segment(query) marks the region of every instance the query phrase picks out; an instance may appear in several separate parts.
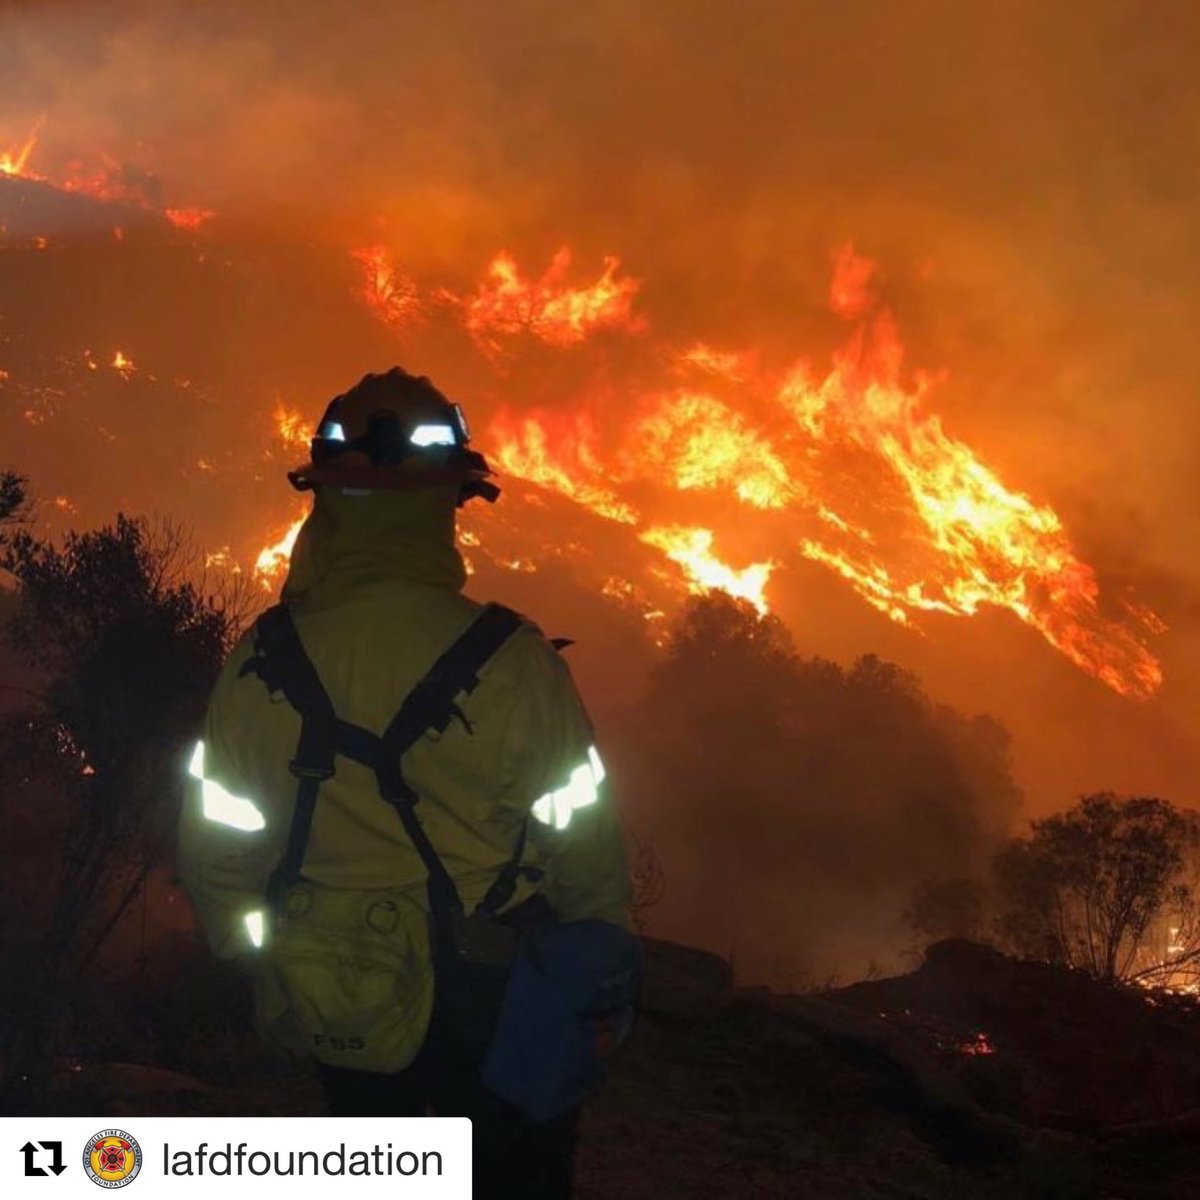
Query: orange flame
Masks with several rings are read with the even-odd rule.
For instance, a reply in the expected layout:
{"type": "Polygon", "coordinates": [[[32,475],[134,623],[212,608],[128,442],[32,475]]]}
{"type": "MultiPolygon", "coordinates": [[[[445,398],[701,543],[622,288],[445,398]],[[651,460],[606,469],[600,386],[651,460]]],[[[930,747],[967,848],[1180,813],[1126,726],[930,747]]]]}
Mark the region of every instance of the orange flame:
{"type": "Polygon", "coordinates": [[[113,369],[123,376],[123,378],[128,379],[135,373],[137,369],[133,361],[129,358],[121,351],[117,350],[114,355],[111,365],[113,369]]]}
{"type": "Polygon", "coordinates": [[[105,153],[93,161],[75,160],[68,164],[65,174],[53,183],[62,191],[82,194],[105,203],[126,204],[149,209],[155,207],[149,194],[155,184],[152,177],[141,172],[126,169],[122,164],[105,153]]]}
{"type": "Polygon", "coordinates": [[[0,152],[0,175],[27,178],[33,177],[28,167],[29,161],[37,145],[40,134],[40,123],[29,133],[24,142],[11,149],[0,152]]]}
{"type": "Polygon", "coordinates": [[[764,616],[769,610],[763,591],[776,564],[772,561],[756,563],[740,570],[731,567],[712,554],[714,535],[712,531],[700,528],[671,528],[661,527],[648,529],[641,534],[641,540],[663,551],[669,559],[682,567],[688,578],[688,590],[696,594],[719,589],[737,598],[748,600],[764,616]]]}
{"type": "Polygon", "coordinates": [[[215,569],[219,571],[227,571],[232,574],[241,574],[241,568],[232,555],[230,547],[224,546],[216,551],[204,553],[204,569],[215,569]]]}
{"type": "Polygon", "coordinates": [[[556,252],[547,271],[536,281],[522,277],[514,258],[508,252],[497,255],[489,266],[486,279],[473,295],[463,301],[466,327],[482,346],[497,351],[503,339],[527,332],[551,346],[565,347],[580,343],[597,330],[608,328],[640,329],[642,324],[632,316],[632,303],[640,285],[634,278],[617,278],[618,258],[607,257],[602,275],[588,287],[570,287],[564,283],[571,263],[571,252],[565,247],[556,252]]]}
{"type": "Polygon", "coordinates": [[[902,349],[891,314],[882,309],[860,326],[848,347],[836,356],[832,372],[818,384],[799,368],[783,384],[778,398],[807,436],[823,448],[847,447],[870,453],[891,476],[915,521],[921,561],[885,563],[878,552],[867,552],[856,538],[839,548],[809,537],[800,544],[804,555],[833,567],[868,601],[899,622],[920,610],[972,616],[984,604],[1008,609],[1079,666],[1120,693],[1144,699],[1162,684],[1161,668],[1142,640],[1155,627],[1145,614],[1133,629],[1101,613],[1098,581],[1091,567],[1079,560],[1055,512],[1006,487],[963,443],[946,434],[938,417],[922,410],[932,380],[919,376],[911,392],[901,382],[902,349]]]}
{"type": "Polygon", "coordinates": [[[636,510],[603,484],[586,482],[585,476],[599,477],[602,473],[593,448],[594,434],[585,422],[578,423],[569,437],[552,438],[546,420],[533,416],[514,422],[501,415],[493,424],[491,432],[498,444],[494,457],[503,471],[566,496],[604,518],[626,524],[636,524],[639,518],[636,510]],[[559,449],[551,451],[552,440],[559,449]]]}
{"type": "MultiPolygon", "coordinates": [[[[43,121],[39,121],[24,141],[14,149],[0,151],[0,175],[47,183],[61,191],[86,195],[101,202],[124,204],[162,213],[163,217],[178,228],[194,231],[215,215],[211,210],[194,207],[162,207],[159,197],[159,185],[154,176],[135,167],[124,165],[106,154],[74,160],[53,177],[31,170],[30,159],[39,142],[43,121]]],[[[119,226],[113,231],[119,241],[124,235],[119,226]]]]}
{"type": "Polygon", "coordinates": [[[263,548],[256,559],[254,574],[263,589],[269,592],[275,590],[287,570],[297,537],[307,514],[295,520],[277,541],[263,548]]]}
{"type": "Polygon", "coordinates": [[[310,446],[309,424],[298,410],[290,409],[281,403],[276,406],[273,416],[277,433],[286,448],[307,452],[310,446]]]}
{"type": "Polygon", "coordinates": [[[730,485],[737,496],[746,503],[761,509],[785,507],[797,493],[788,469],[762,434],[752,428],[745,417],[721,401],[703,394],[682,393],[666,399],[637,426],[634,443],[630,450],[642,473],[658,478],[666,471],[680,491],[713,489],[730,485]]]}
{"type": "Polygon", "coordinates": [[[419,311],[419,292],[416,282],[397,268],[388,249],[380,244],[372,247],[352,251],[352,257],[362,265],[363,281],[359,294],[379,319],[389,326],[398,327],[408,323],[419,311]]]}

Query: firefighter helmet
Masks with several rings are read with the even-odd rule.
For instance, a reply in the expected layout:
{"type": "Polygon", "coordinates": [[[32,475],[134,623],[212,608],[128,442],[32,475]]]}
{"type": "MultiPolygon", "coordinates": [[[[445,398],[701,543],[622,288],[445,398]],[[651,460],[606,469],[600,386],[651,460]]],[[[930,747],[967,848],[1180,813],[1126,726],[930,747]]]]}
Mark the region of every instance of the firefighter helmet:
{"type": "Polygon", "coordinates": [[[288,474],[288,478],[299,491],[327,485],[370,490],[410,490],[456,483],[460,484],[460,504],[477,495],[494,502],[500,489],[487,478],[492,472],[481,454],[468,448],[469,430],[461,407],[447,399],[425,376],[413,376],[397,366],[382,374],[367,374],[355,387],[331,400],[310,443],[311,460],[288,474]]]}

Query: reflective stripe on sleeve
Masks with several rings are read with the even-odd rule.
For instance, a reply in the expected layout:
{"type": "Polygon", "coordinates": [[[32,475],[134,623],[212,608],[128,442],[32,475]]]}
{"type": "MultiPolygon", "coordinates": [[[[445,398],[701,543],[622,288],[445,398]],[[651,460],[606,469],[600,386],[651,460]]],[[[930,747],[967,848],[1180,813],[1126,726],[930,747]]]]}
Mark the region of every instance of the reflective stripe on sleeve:
{"type": "Polygon", "coordinates": [[[575,811],[593,805],[599,798],[599,786],[607,776],[596,748],[592,746],[588,751],[588,760],[573,769],[565,786],[544,795],[535,802],[532,808],[532,815],[542,823],[559,831],[565,830],[569,825],[575,811]]]}
{"type": "Polygon", "coordinates": [[[265,828],[265,820],[262,813],[252,801],[232,794],[216,781],[206,778],[204,774],[205,752],[204,741],[198,741],[194,750],[188,768],[188,774],[201,782],[202,810],[204,817],[213,822],[246,832],[255,832],[265,828]]]}

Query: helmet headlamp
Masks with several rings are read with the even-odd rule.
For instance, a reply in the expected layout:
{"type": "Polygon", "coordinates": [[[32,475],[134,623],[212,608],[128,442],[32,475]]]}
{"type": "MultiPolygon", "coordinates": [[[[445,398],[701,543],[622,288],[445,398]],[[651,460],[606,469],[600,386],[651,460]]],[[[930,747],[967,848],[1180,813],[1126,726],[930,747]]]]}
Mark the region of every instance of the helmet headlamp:
{"type": "Polygon", "coordinates": [[[491,473],[483,456],[469,448],[470,432],[463,409],[443,396],[428,380],[395,368],[383,374],[365,376],[358,385],[331,401],[311,441],[311,462],[288,474],[293,485],[303,490],[325,483],[345,487],[409,489],[453,482],[460,484],[460,502],[476,495],[492,502],[500,490],[486,478],[491,473]]]}

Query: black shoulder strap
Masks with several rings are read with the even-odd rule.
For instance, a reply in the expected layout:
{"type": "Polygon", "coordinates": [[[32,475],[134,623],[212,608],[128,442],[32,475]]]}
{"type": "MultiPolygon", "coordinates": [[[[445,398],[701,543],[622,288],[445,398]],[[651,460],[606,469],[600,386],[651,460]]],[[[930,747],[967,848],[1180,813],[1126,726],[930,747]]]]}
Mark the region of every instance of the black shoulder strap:
{"type": "MultiPolygon", "coordinates": [[[[255,654],[242,668],[241,675],[258,674],[270,691],[281,691],[302,719],[298,748],[289,769],[300,780],[285,852],[268,885],[268,897],[274,905],[300,876],[320,783],[334,774],[335,755],[340,753],[368,766],[375,772],[381,796],[395,808],[427,871],[430,904],[439,938],[449,933],[451,915],[462,912],[461,897],[414,812],[417,796],[403,779],[401,757],[431,728],[443,732],[455,716],[468,724],[456,701],[460,693],[470,694],[479,684],[478,672],[522,623],[522,616],[500,605],[488,605],[464,634],[442,655],[406,699],[382,736],[339,719],[283,604],[264,612],[255,627],[255,654]]],[[[503,872],[484,900],[501,907],[501,891],[511,895],[525,839],[522,835],[514,861],[503,872]]]]}
{"type": "Polygon", "coordinates": [[[381,794],[391,802],[410,794],[401,775],[400,759],[429,729],[444,732],[455,715],[471,730],[456,702],[459,692],[470,694],[479,685],[478,672],[520,625],[523,619],[519,614],[499,604],[490,604],[450,648],[444,652],[405,700],[382,735],[377,775],[381,794]]]}
{"type": "MultiPolygon", "coordinates": [[[[489,605],[458,640],[437,661],[407,697],[381,737],[375,768],[380,793],[396,810],[427,871],[427,887],[436,940],[442,953],[449,953],[454,944],[453,917],[463,912],[461,897],[447,869],[428,838],[415,811],[417,796],[403,778],[401,757],[430,729],[443,732],[455,715],[471,730],[456,702],[460,693],[470,694],[479,685],[478,672],[523,622],[520,615],[502,605],[489,605]]],[[[517,862],[524,848],[522,837],[517,862]]]]}
{"type": "Polygon", "coordinates": [[[301,730],[296,752],[288,768],[299,781],[285,850],[267,885],[268,902],[275,908],[288,888],[298,880],[311,830],[320,783],[333,775],[338,719],[324,687],[301,642],[286,605],[280,604],[262,613],[255,626],[255,655],[242,667],[241,676],[256,671],[271,692],[280,691],[301,717],[301,730]]]}

